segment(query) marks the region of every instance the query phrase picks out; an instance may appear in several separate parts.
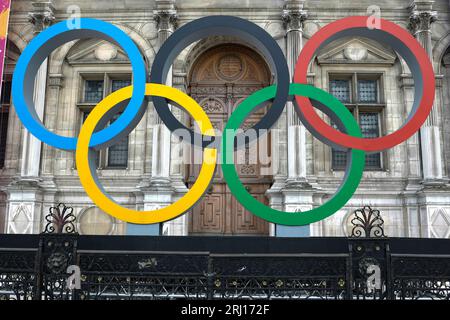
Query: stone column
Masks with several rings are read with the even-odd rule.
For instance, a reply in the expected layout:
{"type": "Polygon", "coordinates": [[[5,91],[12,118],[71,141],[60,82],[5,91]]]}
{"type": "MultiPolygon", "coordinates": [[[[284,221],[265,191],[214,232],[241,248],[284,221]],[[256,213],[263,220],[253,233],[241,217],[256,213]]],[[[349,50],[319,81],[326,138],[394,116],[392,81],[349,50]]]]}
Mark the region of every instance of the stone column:
{"type": "MultiPolygon", "coordinates": [[[[39,176],[41,152],[42,146],[42,142],[30,134],[29,131],[25,130],[22,148],[22,155],[21,176],[34,178],[39,176]]],[[[53,8],[51,2],[34,2],[32,3],[34,10],[29,15],[30,22],[33,24],[35,34],[39,33],[50,25],[54,19],[53,8]]],[[[46,59],[40,67],[37,73],[35,81],[34,96],[33,98],[36,111],[37,114],[41,120],[43,119],[46,94],[47,79],[48,59],[46,59]]]]}
{"type": "MultiPolygon", "coordinates": [[[[155,122],[153,130],[153,143],[152,166],[152,174],[151,183],[158,186],[170,184],[170,180],[169,176],[170,172],[170,163],[166,160],[170,159],[170,132],[155,111],[155,122]]],[[[158,26],[158,42],[160,47],[165,42],[172,33],[176,27],[177,16],[174,1],[157,1],[157,10],[154,11],[154,16],[158,26]]],[[[168,74],[166,83],[168,86],[172,86],[173,81],[171,68],[168,74]]]]}
{"type": "MultiPolygon", "coordinates": [[[[41,180],[39,177],[40,173],[41,155],[42,143],[25,129],[23,133],[22,150],[22,159],[20,175],[12,184],[8,186],[6,191],[8,195],[8,219],[7,233],[36,233],[40,232],[42,210],[43,192],[40,184],[41,180]]],[[[34,27],[34,33],[37,34],[49,26],[54,21],[53,7],[51,1],[37,1],[32,3],[33,11],[29,13],[29,19],[34,27]]],[[[36,75],[33,99],[37,114],[41,120],[43,119],[45,106],[47,79],[47,72],[48,60],[46,59],[40,67],[36,75]]]]}
{"type": "MultiPolygon", "coordinates": [[[[144,183],[141,187],[144,197],[144,210],[153,210],[158,208],[165,207],[172,203],[172,199],[174,192],[170,178],[170,157],[171,133],[161,120],[154,110],[154,120],[152,140],[152,162],[151,177],[149,183],[144,183]]],[[[176,28],[177,14],[174,0],[157,0],[154,12],[154,18],[157,23],[158,41],[159,47],[164,43],[176,28]]],[[[161,224],[145,225],[140,225],[128,224],[127,229],[127,234],[156,235],[160,235],[161,224]]],[[[172,67],[169,71],[166,84],[172,87],[172,67]]]]}
{"type": "MultiPolygon", "coordinates": [[[[425,184],[442,184],[443,173],[442,168],[441,134],[439,120],[439,106],[435,103],[431,112],[425,123],[422,127],[420,133],[423,177],[425,184]]],[[[433,1],[413,1],[411,8],[410,25],[414,35],[424,48],[432,62],[431,24],[437,19],[437,12],[432,10],[433,1]]]]}
{"type": "MultiPolygon", "coordinates": [[[[307,185],[306,178],[306,133],[305,128],[301,123],[299,118],[296,113],[295,108],[292,102],[287,102],[287,119],[288,141],[288,175],[287,182],[288,186],[299,187],[303,187],[307,185]]],[[[282,16],[286,30],[286,56],[291,78],[293,77],[296,62],[302,48],[303,24],[307,17],[307,11],[303,10],[304,0],[287,0],[285,6],[282,16]]]]}
{"type": "MultiPolygon", "coordinates": [[[[171,184],[174,189],[174,193],[171,200],[174,202],[178,200],[188,192],[188,189],[185,182],[185,164],[190,162],[189,158],[191,145],[185,142],[180,142],[178,137],[172,134],[171,141],[170,176],[171,184]]],[[[186,213],[177,218],[163,224],[162,235],[179,236],[184,236],[188,235],[188,219],[189,213],[186,213]]],[[[178,63],[174,64],[173,77],[173,81],[172,86],[177,89],[183,92],[186,92],[186,79],[187,75],[183,68],[178,67],[178,63]]],[[[177,108],[172,108],[173,113],[179,121],[185,125],[189,125],[189,117],[181,110],[177,108]]]]}
{"type": "MultiPolygon", "coordinates": [[[[423,177],[423,189],[417,193],[417,213],[418,217],[415,223],[420,226],[420,237],[435,237],[437,236],[433,230],[439,229],[448,230],[448,223],[440,216],[448,207],[448,200],[450,196],[450,190],[447,179],[443,176],[443,167],[442,169],[443,156],[441,148],[441,130],[440,109],[439,100],[435,100],[431,113],[420,130],[421,154],[423,177]]],[[[424,0],[426,1],[413,1],[411,8],[410,23],[411,31],[424,48],[433,63],[432,48],[432,37],[431,25],[437,18],[437,12],[433,10],[433,5],[434,1],[424,0]]],[[[436,97],[438,94],[440,80],[438,77],[436,83],[437,90],[436,97]]],[[[412,231],[412,236],[417,236],[419,227],[412,231]]]]}
{"type": "MultiPolygon", "coordinates": [[[[157,189],[166,189],[170,184],[170,162],[167,160],[170,159],[170,132],[155,111],[155,123],[153,129],[152,173],[151,184],[157,189]]],[[[156,9],[154,12],[154,16],[158,26],[158,41],[160,46],[168,39],[176,27],[177,15],[173,0],[156,1],[156,9]]],[[[172,67],[169,71],[166,84],[172,87],[172,67]]]]}
{"type": "MultiPolygon", "coordinates": [[[[288,102],[286,107],[287,117],[286,125],[287,127],[287,146],[288,162],[286,186],[282,191],[284,200],[284,210],[289,211],[296,212],[308,210],[312,208],[312,200],[313,191],[306,178],[306,131],[295,111],[293,102],[288,102]]],[[[307,12],[304,8],[305,0],[286,0],[282,16],[286,32],[286,56],[291,78],[293,77],[296,62],[302,48],[303,24],[307,17],[307,12]]],[[[310,235],[309,226],[292,227],[277,225],[275,228],[275,235],[280,237],[287,236],[306,236],[310,235]]]]}

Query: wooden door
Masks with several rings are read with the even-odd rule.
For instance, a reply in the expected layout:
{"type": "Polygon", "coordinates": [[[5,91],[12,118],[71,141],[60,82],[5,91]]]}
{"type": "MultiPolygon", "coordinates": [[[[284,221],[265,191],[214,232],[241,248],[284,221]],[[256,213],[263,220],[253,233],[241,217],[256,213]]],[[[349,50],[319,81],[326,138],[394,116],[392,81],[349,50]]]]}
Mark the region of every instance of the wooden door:
{"type": "MultiPolygon", "coordinates": [[[[271,80],[270,73],[263,59],[253,51],[243,46],[235,45],[221,45],[205,52],[197,59],[190,73],[189,90],[190,95],[202,106],[209,116],[215,128],[222,132],[226,123],[232,112],[240,102],[253,92],[269,85],[271,80]]],[[[218,167],[214,180],[208,192],[191,211],[190,215],[189,230],[190,234],[217,235],[268,235],[269,229],[268,223],[247,211],[231,194],[224,180],[220,167],[218,167]]],[[[249,150],[244,150],[241,154],[245,159],[237,165],[237,170],[242,181],[253,196],[263,203],[268,203],[265,193],[271,183],[271,177],[262,175],[260,163],[246,161],[249,150]]],[[[243,129],[253,126],[264,114],[266,110],[261,109],[250,116],[243,125],[243,129]]],[[[189,188],[198,176],[200,165],[192,164],[189,168],[189,188]]],[[[261,143],[268,144],[269,138],[262,142],[258,142],[257,148],[261,147],[261,143]]],[[[270,150],[270,146],[265,144],[265,150],[270,150]]]]}

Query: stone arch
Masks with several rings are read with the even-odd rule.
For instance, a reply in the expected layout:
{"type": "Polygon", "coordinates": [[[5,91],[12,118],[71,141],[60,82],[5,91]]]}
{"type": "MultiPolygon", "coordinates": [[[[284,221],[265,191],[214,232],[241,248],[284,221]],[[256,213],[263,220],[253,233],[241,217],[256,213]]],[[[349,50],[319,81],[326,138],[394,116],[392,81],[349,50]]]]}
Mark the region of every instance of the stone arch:
{"type": "Polygon", "coordinates": [[[20,49],[21,53],[32,39],[33,39],[34,35],[34,26],[31,24],[26,24],[19,27],[13,27],[8,30],[8,39],[14,41],[17,46],[20,49]]]}
{"type": "MultiPolygon", "coordinates": [[[[236,48],[237,52],[236,57],[241,53],[251,56],[254,61],[259,61],[261,63],[265,64],[266,68],[261,68],[261,70],[258,70],[257,65],[254,65],[254,62],[250,60],[246,63],[242,62],[242,66],[251,65],[255,69],[257,76],[258,81],[263,78],[270,78],[270,74],[268,74],[264,71],[268,70],[268,66],[263,57],[254,49],[242,44],[234,43],[221,42],[220,44],[210,47],[202,52],[198,58],[194,60],[190,67],[188,71],[188,81],[200,81],[200,76],[199,72],[202,71],[201,67],[206,67],[201,60],[207,59],[208,57],[213,55],[217,55],[216,48],[224,48],[222,49],[236,48]],[[259,74],[262,72],[264,74],[259,74]]],[[[223,78],[216,74],[219,78],[225,81],[233,81],[239,79],[229,78],[223,78]]],[[[241,76],[245,76],[245,72],[244,69],[241,73],[241,76]]]]}
{"type": "MultiPolygon", "coordinates": [[[[52,58],[49,66],[49,70],[50,74],[62,74],[62,70],[65,59],[67,55],[70,51],[76,44],[83,40],[74,40],[67,43],[60,47],[52,54],[52,58]]],[[[128,26],[119,24],[114,24],[128,34],[137,45],[143,54],[145,58],[149,62],[153,60],[155,53],[153,46],[139,33],[133,29],[128,26]]]]}
{"type": "Polygon", "coordinates": [[[432,52],[434,68],[436,74],[441,74],[442,64],[442,60],[447,52],[447,51],[450,46],[450,30],[447,34],[440,38],[434,47],[432,52]]]}
{"type": "MultiPolygon", "coordinates": [[[[182,71],[187,73],[192,71],[195,63],[202,54],[214,47],[225,44],[236,45],[240,45],[248,48],[254,51],[263,58],[266,65],[270,66],[265,59],[263,54],[256,48],[248,43],[239,39],[239,38],[227,36],[216,36],[212,37],[209,37],[198,42],[190,46],[183,51],[179,56],[177,60],[183,61],[183,69],[182,71]]],[[[272,81],[273,79],[273,70],[271,70],[272,74],[272,81]]]]}
{"type": "Polygon", "coordinates": [[[28,43],[28,42],[21,37],[15,32],[13,31],[9,31],[8,34],[8,41],[10,41],[18,48],[20,52],[23,52],[28,43]]]}

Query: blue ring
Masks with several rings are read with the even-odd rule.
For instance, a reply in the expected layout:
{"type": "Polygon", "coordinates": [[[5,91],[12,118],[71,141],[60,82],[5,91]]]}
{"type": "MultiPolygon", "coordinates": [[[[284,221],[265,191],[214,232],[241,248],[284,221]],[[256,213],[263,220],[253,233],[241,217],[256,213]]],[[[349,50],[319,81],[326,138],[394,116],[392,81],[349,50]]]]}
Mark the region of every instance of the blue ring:
{"type": "Polygon", "coordinates": [[[131,132],[142,117],[146,109],[145,86],[147,82],[146,64],[141,53],[136,45],[127,34],[112,24],[95,19],[87,18],[80,18],[79,28],[70,28],[66,20],[52,26],[39,33],[29,44],[22,53],[17,63],[13,77],[12,90],[13,103],[19,118],[25,127],[37,138],[47,144],[60,149],[69,150],[76,150],[77,138],[61,136],[49,131],[38,117],[34,106],[33,97],[35,77],[40,66],[53,50],[65,43],[76,39],[97,38],[111,42],[119,46],[126,52],[132,65],[133,77],[133,92],[132,97],[120,117],[109,126],[93,134],[90,146],[104,147],[115,143],[131,132]]]}

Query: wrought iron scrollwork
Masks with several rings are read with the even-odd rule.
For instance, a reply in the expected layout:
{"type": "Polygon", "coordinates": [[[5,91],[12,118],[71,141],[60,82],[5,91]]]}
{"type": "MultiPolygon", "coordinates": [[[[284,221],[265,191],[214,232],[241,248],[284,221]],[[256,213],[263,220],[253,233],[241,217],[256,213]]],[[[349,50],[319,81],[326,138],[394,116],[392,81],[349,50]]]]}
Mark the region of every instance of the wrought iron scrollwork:
{"type": "Polygon", "coordinates": [[[76,218],[73,214],[73,208],[69,207],[62,203],[59,203],[57,206],[49,208],[49,214],[44,218],[47,222],[46,227],[45,225],[44,233],[54,233],[58,234],[65,233],[70,233],[74,234],[77,233],[75,225],[76,218]]]}
{"type": "Polygon", "coordinates": [[[382,237],[386,237],[384,233],[384,221],[381,216],[379,210],[374,210],[369,206],[365,206],[361,209],[354,210],[354,216],[351,221],[353,226],[351,234],[351,237],[376,237],[380,238],[382,237]]]}

